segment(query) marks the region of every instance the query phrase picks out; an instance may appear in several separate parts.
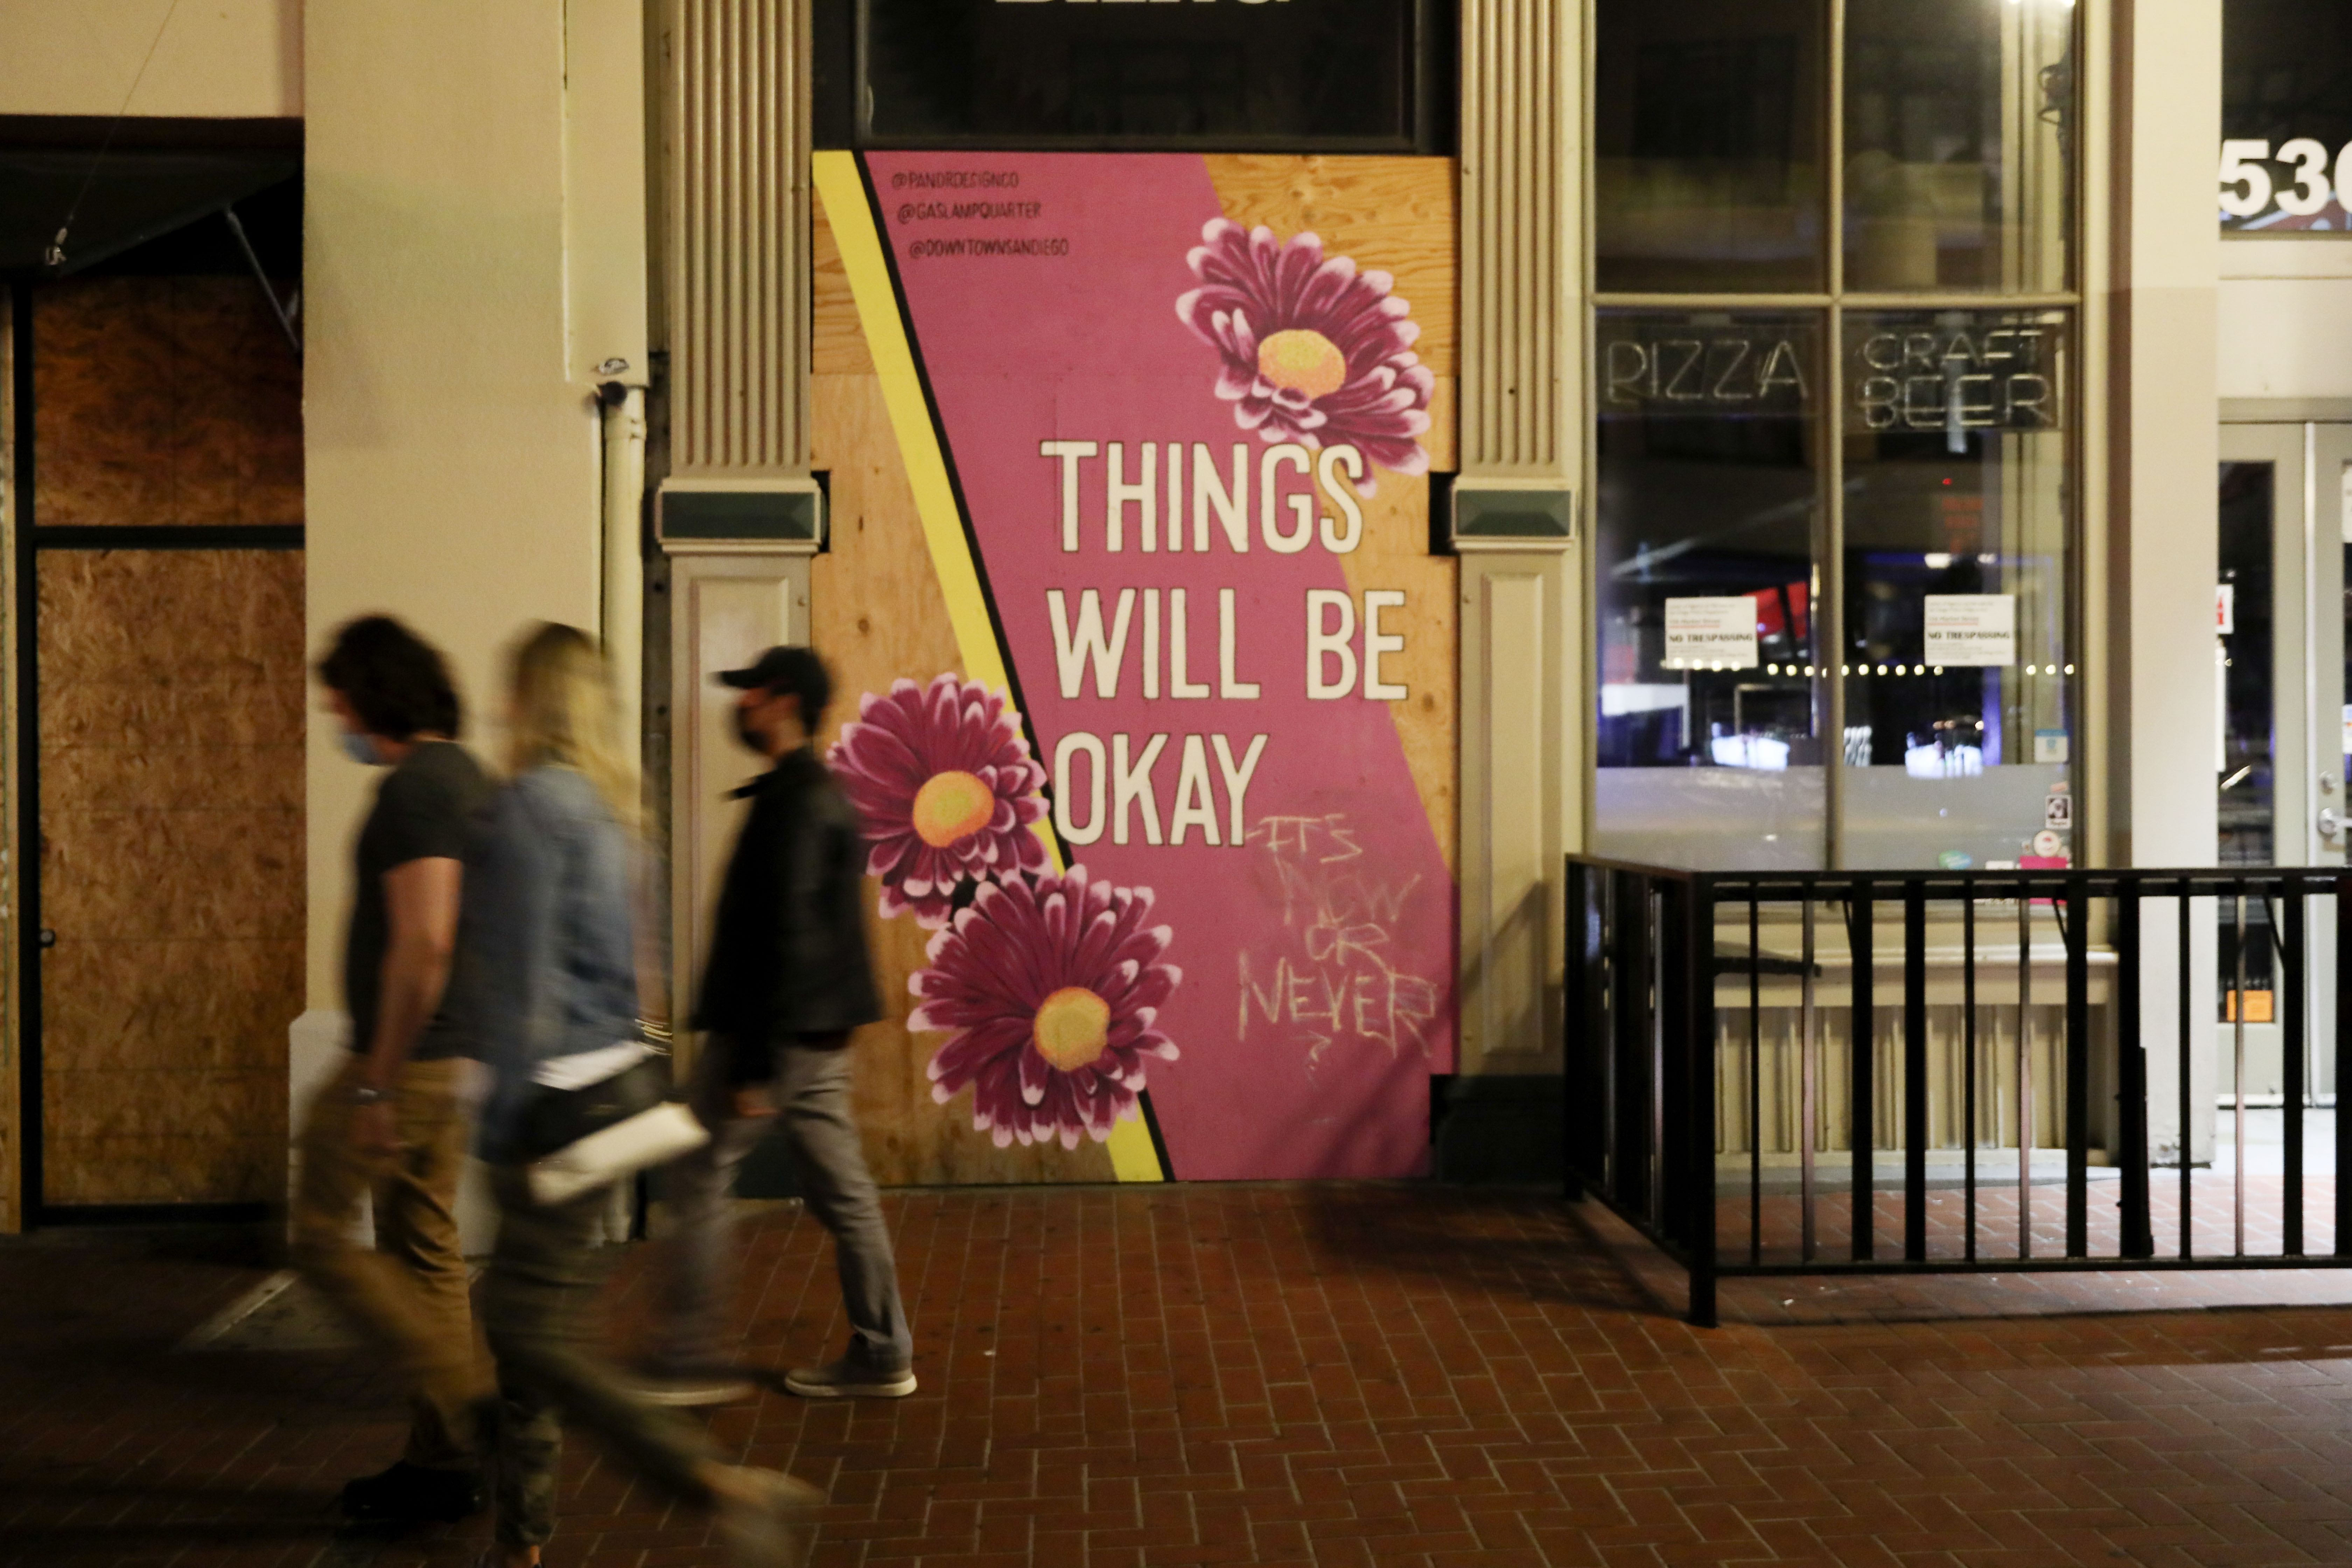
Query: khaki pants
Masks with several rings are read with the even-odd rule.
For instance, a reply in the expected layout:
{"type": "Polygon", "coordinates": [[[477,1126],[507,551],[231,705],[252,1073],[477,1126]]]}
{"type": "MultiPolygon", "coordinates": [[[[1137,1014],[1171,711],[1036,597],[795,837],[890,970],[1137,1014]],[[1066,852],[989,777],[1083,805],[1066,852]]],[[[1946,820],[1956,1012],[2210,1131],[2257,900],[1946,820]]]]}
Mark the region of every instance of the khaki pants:
{"type": "Polygon", "coordinates": [[[363,1156],[352,1142],[353,1089],[360,1079],[362,1062],[355,1055],[313,1102],[302,1134],[300,1176],[292,1215],[294,1261],[307,1279],[393,1353],[414,1385],[413,1421],[405,1460],[434,1469],[468,1468],[478,1462],[480,1421],[494,1387],[469,1307],[467,1275],[454,1209],[469,1129],[457,1093],[465,1064],[454,1059],[408,1063],[393,1095],[400,1149],[391,1156],[363,1156]],[[372,1197],[376,1247],[362,1249],[352,1238],[363,1196],[372,1197]]]}
{"type": "Polygon", "coordinates": [[[716,1447],[702,1426],[672,1410],[653,1406],[635,1395],[595,1346],[589,1320],[600,1284],[619,1248],[600,1245],[609,1188],[548,1208],[532,1204],[522,1170],[500,1165],[491,1173],[499,1212],[499,1239],[482,1286],[482,1317],[496,1360],[501,1401],[496,1446],[497,1540],[512,1546],[541,1544],[552,1535],[562,1416],[590,1428],[631,1466],[675,1496],[706,1508],[711,1501],[698,1468],[719,1460],[716,1447]]]}

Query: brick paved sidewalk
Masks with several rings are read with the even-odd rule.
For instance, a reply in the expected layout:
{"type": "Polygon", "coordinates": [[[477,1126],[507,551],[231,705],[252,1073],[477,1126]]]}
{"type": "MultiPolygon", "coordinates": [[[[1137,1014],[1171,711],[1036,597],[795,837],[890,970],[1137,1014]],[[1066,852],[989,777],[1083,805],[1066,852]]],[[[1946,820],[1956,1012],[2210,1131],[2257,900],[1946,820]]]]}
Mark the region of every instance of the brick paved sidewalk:
{"type": "MultiPolygon", "coordinates": [[[[919,1341],[920,1394],[898,1404],[805,1405],[777,1394],[715,1416],[722,1443],[830,1487],[820,1563],[1132,1568],[1231,1563],[1297,1565],[2289,1563],[2352,1562],[2352,1275],[1738,1283],[1726,1292],[1727,1328],[1696,1331],[1675,1321],[1672,1277],[1611,1220],[1548,1199],[1412,1186],[917,1191],[890,1198],[919,1341]],[[2186,1304],[2301,1300],[2232,1310],[2131,1310],[2153,1300],[2186,1304]]],[[[268,1273],[249,1237],[196,1231],[174,1236],[56,1234],[0,1244],[0,1563],[298,1568],[469,1564],[482,1524],[388,1542],[333,1531],[333,1489],[395,1452],[402,1416],[393,1390],[343,1351],[173,1353],[170,1346],[268,1273]]],[[[564,1519],[551,1564],[678,1568],[720,1562],[697,1519],[637,1488],[580,1441],[566,1458],[564,1519]]],[[[839,1334],[829,1256],[811,1221],[784,1208],[750,1226],[745,1353],[766,1365],[820,1352],[839,1334]]],[[[643,1256],[630,1258],[616,1310],[624,1333],[643,1256]]]]}

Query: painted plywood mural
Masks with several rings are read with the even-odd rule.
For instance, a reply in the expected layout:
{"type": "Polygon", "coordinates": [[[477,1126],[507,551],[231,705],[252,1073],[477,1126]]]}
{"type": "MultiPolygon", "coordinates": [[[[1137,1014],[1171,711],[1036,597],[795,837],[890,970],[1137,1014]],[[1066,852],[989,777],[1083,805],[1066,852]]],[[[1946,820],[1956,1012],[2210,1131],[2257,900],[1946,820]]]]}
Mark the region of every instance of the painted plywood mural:
{"type": "Polygon", "coordinates": [[[845,692],[831,759],[866,821],[877,940],[900,1012],[863,1044],[860,1089],[885,1180],[1372,1178],[1419,1173],[1427,1163],[1430,1078],[1453,1067],[1454,573],[1429,552],[1428,475],[1452,468],[1453,171],[1444,160],[824,153],[818,156],[817,462],[832,473],[835,543],[815,568],[815,631],[845,692]]]}

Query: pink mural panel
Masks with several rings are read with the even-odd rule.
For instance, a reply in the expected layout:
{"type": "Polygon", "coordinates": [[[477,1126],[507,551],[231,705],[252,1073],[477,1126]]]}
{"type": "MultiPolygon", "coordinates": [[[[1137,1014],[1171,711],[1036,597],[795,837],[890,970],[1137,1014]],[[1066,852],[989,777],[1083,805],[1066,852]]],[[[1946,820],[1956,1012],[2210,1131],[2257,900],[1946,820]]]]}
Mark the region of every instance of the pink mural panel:
{"type": "MultiPolygon", "coordinates": [[[[1191,1179],[1402,1176],[1426,1166],[1430,1076],[1453,1065],[1452,887],[1390,714],[1397,640],[1416,636],[1412,606],[1346,571],[1354,500],[1392,474],[1422,471],[1429,379],[1409,350],[1414,331],[1372,258],[1323,257],[1312,237],[1249,233],[1227,223],[1198,156],[872,154],[866,163],[914,338],[1037,754],[1027,774],[1007,745],[1016,719],[984,711],[975,723],[969,800],[935,792],[928,809],[946,826],[903,838],[913,883],[947,887],[954,868],[914,869],[930,842],[992,816],[1000,837],[954,839],[977,865],[1013,867],[1041,784],[1086,885],[1068,893],[1116,929],[1117,952],[1087,956],[1118,996],[1040,1005],[991,1069],[978,1024],[932,1069],[1036,1136],[1116,1111],[1053,1070],[1056,1038],[1112,1043],[1147,1087],[1177,1177],[1191,1179]]],[[[1054,941],[1027,889],[989,904],[989,930],[953,941],[950,965],[918,981],[935,1027],[988,1016],[990,973],[1020,967],[1024,942],[1054,941]]],[[[908,726],[922,700],[901,691],[908,726]]]]}

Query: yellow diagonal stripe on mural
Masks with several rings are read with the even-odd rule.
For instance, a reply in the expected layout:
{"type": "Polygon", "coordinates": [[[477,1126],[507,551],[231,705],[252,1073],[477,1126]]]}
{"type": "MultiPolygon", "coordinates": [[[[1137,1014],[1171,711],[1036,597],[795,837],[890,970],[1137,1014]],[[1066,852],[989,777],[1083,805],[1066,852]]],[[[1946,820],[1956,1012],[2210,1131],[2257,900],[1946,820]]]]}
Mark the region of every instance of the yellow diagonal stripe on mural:
{"type": "MultiPolygon", "coordinates": [[[[853,152],[820,152],[814,154],[814,182],[843,259],[940,587],[944,595],[967,678],[1009,692],[1011,683],[998,646],[898,302],[882,247],[853,152]]],[[[1058,870],[1062,859],[1049,835],[1047,847],[1058,870]]]]}
{"type": "MultiPolygon", "coordinates": [[[[963,677],[1010,693],[1011,683],[949,476],[865,186],[852,152],[819,152],[813,155],[814,182],[841,257],[907,474],[963,665],[963,677]]],[[[1117,1176],[1123,1182],[1154,1182],[1165,1179],[1149,1131],[1139,1120],[1119,1121],[1107,1143],[1117,1176]]],[[[1037,828],[1056,872],[1066,865],[1058,840],[1046,821],[1037,828]]]]}

